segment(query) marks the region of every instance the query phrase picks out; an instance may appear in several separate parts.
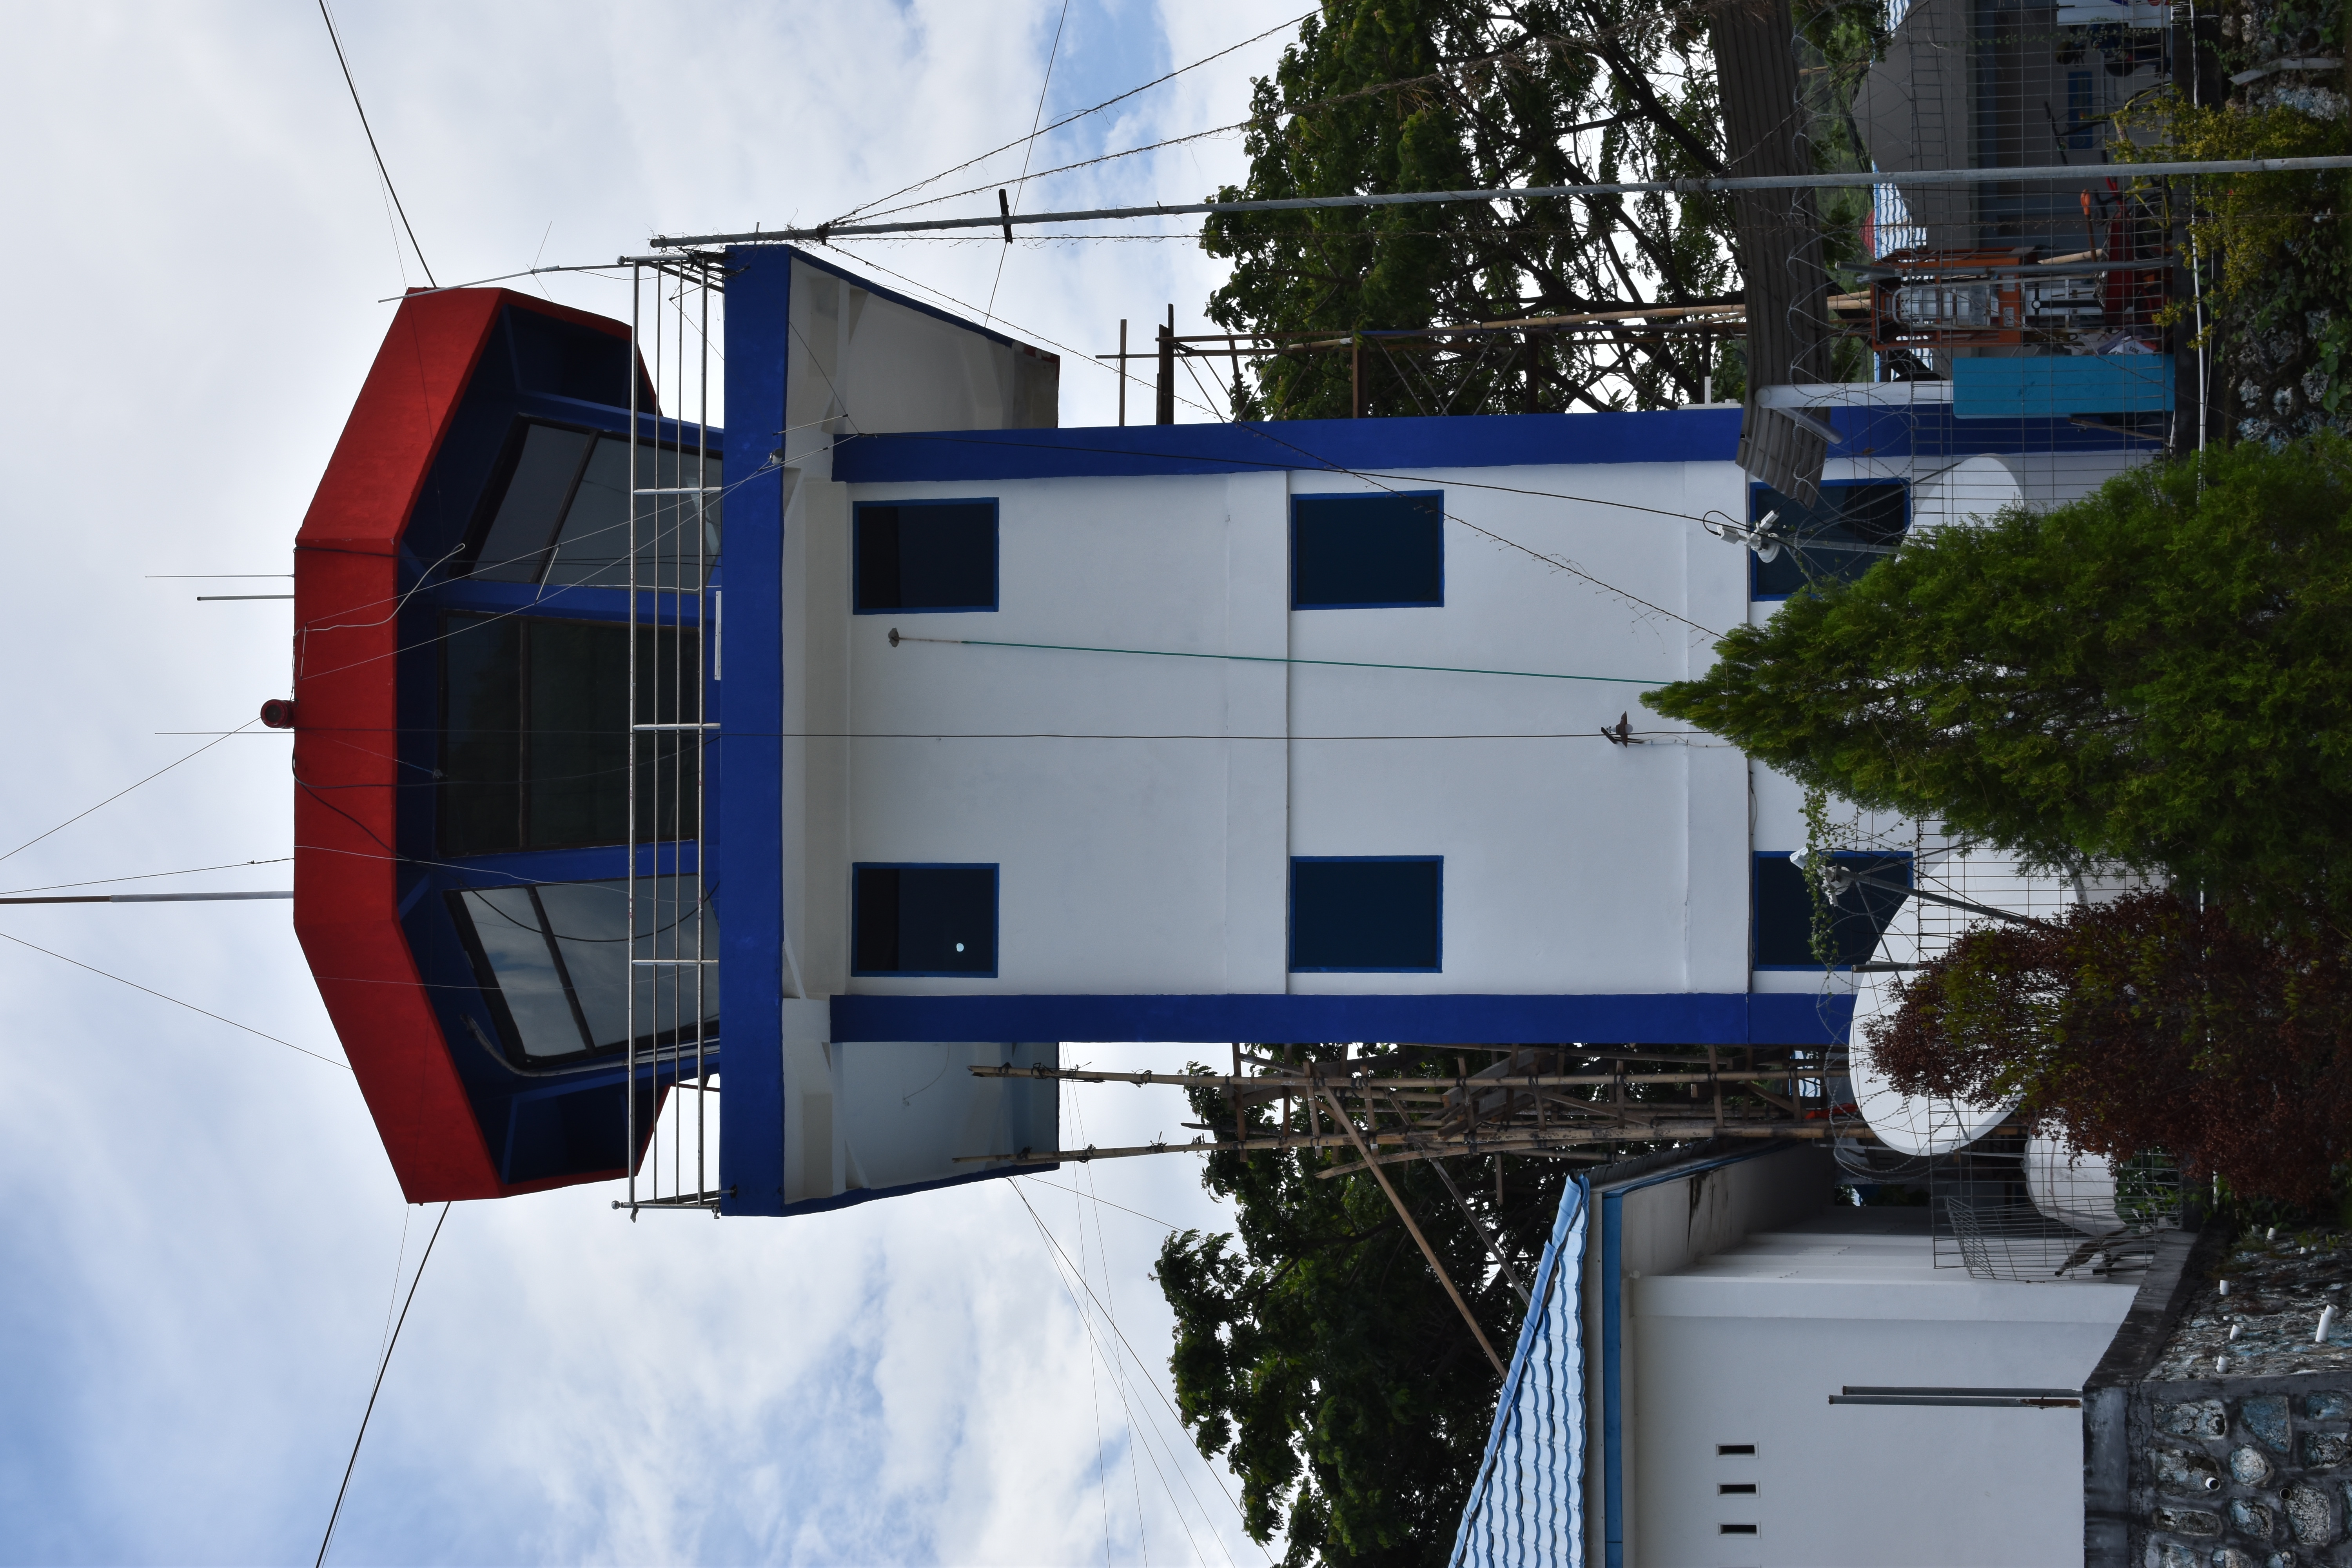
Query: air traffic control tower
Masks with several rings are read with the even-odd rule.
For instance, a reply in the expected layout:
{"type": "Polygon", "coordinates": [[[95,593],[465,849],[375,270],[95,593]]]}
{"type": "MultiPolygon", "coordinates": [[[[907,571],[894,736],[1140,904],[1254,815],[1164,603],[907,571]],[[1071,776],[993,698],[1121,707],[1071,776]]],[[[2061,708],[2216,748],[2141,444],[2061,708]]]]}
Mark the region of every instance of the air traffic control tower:
{"type": "MultiPolygon", "coordinates": [[[[1843,1040],[1852,998],[1823,994],[1809,941],[1796,792],[1727,746],[1640,718],[1639,690],[1704,669],[1717,634],[1774,606],[1766,567],[1700,526],[1768,504],[1736,465],[1737,409],[1060,428],[1056,359],[780,245],[716,258],[632,324],[490,289],[420,293],[401,304],[297,539],[294,694],[297,931],[408,1197],[495,1197],[638,1173],[663,1204],[781,1215],[1010,1172],[1015,1156],[1060,1146],[1053,1080],[972,1077],[970,1065],[1055,1065],[1062,1041],[1373,1041],[1825,1046],[1843,1040]],[[723,359],[707,307],[724,279],[723,359]]],[[[1937,468],[2023,449],[2017,424],[1868,407],[1837,410],[1822,525],[1891,540],[1924,513],[1907,466],[1931,445],[1937,468]]],[[[2034,447],[2126,465],[2119,438],[2053,421],[2034,447]]],[[[1866,955],[1887,908],[1853,912],[1866,955]]]]}

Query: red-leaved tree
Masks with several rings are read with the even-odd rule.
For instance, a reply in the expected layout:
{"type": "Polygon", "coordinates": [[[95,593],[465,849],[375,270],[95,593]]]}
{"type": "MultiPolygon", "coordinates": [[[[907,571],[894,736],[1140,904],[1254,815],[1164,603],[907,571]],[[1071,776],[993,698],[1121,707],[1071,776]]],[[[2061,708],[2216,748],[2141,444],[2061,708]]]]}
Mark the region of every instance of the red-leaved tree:
{"type": "Polygon", "coordinates": [[[2083,1150],[2121,1158],[2155,1148],[2168,1152],[2192,1177],[2220,1176],[2239,1193],[2309,1205],[2329,1194],[2332,1169],[2352,1154],[2352,950],[2324,919],[2265,927],[2222,908],[2159,890],[2074,911],[2045,929],[2011,926],[1970,931],[1901,987],[1897,1007],[1868,1029],[1877,1066],[1900,1091],[1984,1101],[2021,1094],[2021,1111],[2083,1150]]]}

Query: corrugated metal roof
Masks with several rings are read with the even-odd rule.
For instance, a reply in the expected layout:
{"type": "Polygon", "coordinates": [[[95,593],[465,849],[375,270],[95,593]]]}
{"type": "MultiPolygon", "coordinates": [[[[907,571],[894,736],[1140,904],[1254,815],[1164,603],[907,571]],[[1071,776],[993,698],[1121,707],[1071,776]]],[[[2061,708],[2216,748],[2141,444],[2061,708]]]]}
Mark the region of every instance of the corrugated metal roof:
{"type": "Polygon", "coordinates": [[[1450,1559],[1450,1568],[1510,1568],[1537,1564],[1580,1568],[1584,1561],[1582,1479],[1586,1432],[1580,1289],[1587,1232],[1588,1190],[1581,1180],[1570,1185],[1538,1269],[1532,1297],[1499,1397],[1494,1426],[1450,1559]]]}

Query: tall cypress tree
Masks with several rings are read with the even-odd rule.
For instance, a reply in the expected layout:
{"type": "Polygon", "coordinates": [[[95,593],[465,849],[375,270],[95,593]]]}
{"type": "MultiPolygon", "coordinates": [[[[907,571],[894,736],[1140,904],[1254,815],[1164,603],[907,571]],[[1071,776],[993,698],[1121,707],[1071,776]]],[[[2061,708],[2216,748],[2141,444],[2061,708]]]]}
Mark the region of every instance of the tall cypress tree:
{"type": "Polygon", "coordinates": [[[1874,809],[1945,820],[1952,830],[2056,867],[2109,860],[2161,871],[2250,909],[2289,921],[2315,907],[2352,923],[2352,442],[2326,433],[2276,453],[2253,443],[2120,476],[2085,499],[2040,513],[2019,507],[1983,525],[1945,528],[1902,547],[1851,584],[1825,581],[1790,598],[1768,624],[1733,628],[1706,674],[1644,695],[1648,707],[1719,735],[1797,780],[1874,809]]]}

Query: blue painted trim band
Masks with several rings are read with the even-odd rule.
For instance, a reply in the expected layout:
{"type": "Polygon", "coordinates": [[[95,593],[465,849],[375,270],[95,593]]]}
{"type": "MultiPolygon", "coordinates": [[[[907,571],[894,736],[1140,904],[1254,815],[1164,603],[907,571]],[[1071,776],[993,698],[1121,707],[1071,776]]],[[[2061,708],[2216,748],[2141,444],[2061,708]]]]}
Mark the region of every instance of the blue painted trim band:
{"type": "MultiPolygon", "coordinates": [[[[1734,460],[1741,416],[1737,410],[1683,409],[1629,413],[1546,414],[882,434],[845,437],[833,450],[833,478],[848,483],[981,482],[1031,479],[1282,471],[1380,473],[1490,467],[1734,460]]],[[[2115,431],[2077,426],[2064,418],[1954,420],[1945,405],[1911,409],[1870,407],[1829,409],[1828,416],[1842,437],[1832,458],[1895,459],[1916,452],[1942,458],[2027,452],[2154,451],[2159,444],[2115,431]]]]}
{"type": "MultiPolygon", "coordinates": [[[[836,1042],[919,1040],[1035,1040],[1130,1042],[1415,1040],[1439,1044],[1499,1044],[1596,1040],[1633,1044],[1824,1046],[1843,1043],[1853,1008],[1853,996],[1822,998],[1811,994],[1245,994],[1147,995],[878,994],[839,994],[831,1000],[832,1037],[836,1042]]],[[[730,964],[736,939],[732,903],[721,903],[721,930],[730,964]]],[[[724,1012],[730,1039],[760,1038],[724,1012]]],[[[722,968],[723,999],[732,995],[733,972],[722,968]]]]}
{"type": "Polygon", "coordinates": [[[1601,1193],[1601,1312],[1604,1553],[1606,1568],[1623,1568],[1622,1308],[1622,1200],[1626,1194],[1777,1152],[1781,1145],[1767,1142],[1760,1146],[1654,1173],[1601,1193]]]}
{"type": "Polygon", "coordinates": [[[768,466],[768,455],[783,426],[789,355],[790,253],[763,247],[730,252],[730,271],[724,380],[726,407],[735,412],[725,449],[726,472],[741,476],[728,500],[723,557],[729,581],[740,589],[725,629],[734,675],[709,689],[727,696],[716,748],[719,791],[711,858],[729,871],[712,893],[719,927],[721,1013],[740,1046],[723,1074],[719,1183],[735,1194],[721,1203],[726,1215],[775,1215],[784,1212],[782,1004],[787,986],[783,960],[782,814],[783,633],[782,592],[784,497],[781,470],[768,466]]]}
{"type": "Polygon", "coordinates": [[[848,482],[1202,474],[1279,470],[1323,471],[1646,461],[1730,460],[1736,453],[1739,419],[1736,410],[1677,411],[1635,414],[1480,416],[890,434],[847,438],[835,448],[834,478],[848,482]]]}

